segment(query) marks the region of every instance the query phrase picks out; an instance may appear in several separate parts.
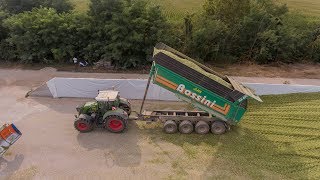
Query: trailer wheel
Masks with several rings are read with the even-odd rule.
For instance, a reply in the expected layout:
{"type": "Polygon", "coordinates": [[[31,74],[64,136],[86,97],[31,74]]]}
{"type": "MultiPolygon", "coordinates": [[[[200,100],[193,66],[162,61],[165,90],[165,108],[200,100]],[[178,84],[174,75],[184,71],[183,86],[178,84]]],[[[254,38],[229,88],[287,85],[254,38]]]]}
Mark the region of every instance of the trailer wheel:
{"type": "Polygon", "coordinates": [[[170,120],[169,120],[165,122],[163,128],[164,132],[170,134],[176,133],[177,131],[177,125],[174,121],[170,120]]]}
{"type": "Polygon", "coordinates": [[[207,123],[204,121],[200,121],[195,125],[195,129],[196,133],[201,134],[206,134],[210,131],[210,127],[209,127],[208,123],[207,123]]]}
{"type": "Polygon", "coordinates": [[[192,133],[194,128],[192,123],[190,121],[186,120],[182,121],[179,125],[179,131],[184,134],[188,134],[192,133]]]}
{"type": "Polygon", "coordinates": [[[220,121],[214,121],[211,126],[211,131],[213,134],[220,135],[225,133],[226,131],[226,127],[224,122],[220,121]]]}
{"type": "Polygon", "coordinates": [[[90,120],[81,118],[77,120],[74,123],[75,130],[76,128],[79,132],[84,133],[89,132],[93,130],[93,124],[90,120]]]}
{"type": "Polygon", "coordinates": [[[113,115],[106,117],[106,121],[105,128],[109,131],[115,133],[119,133],[123,132],[126,128],[127,126],[127,122],[126,122],[127,120],[122,118],[122,117],[114,115],[113,115]]]}

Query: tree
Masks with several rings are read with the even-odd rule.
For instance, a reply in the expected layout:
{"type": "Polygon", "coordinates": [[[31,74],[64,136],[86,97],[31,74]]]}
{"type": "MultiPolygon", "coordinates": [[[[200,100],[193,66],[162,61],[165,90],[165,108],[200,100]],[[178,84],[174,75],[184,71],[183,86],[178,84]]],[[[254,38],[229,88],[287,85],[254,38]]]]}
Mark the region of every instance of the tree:
{"type": "Polygon", "coordinates": [[[89,9],[89,15],[93,17],[95,21],[103,22],[112,20],[112,17],[122,12],[124,7],[124,1],[122,0],[91,0],[91,1],[89,9]]]}
{"type": "Polygon", "coordinates": [[[275,60],[290,63],[297,62],[303,60],[315,60],[315,61],[319,60],[320,55],[319,46],[319,39],[320,32],[317,30],[319,26],[319,21],[314,21],[314,19],[298,13],[288,13],[283,19],[283,23],[286,26],[280,26],[278,33],[279,41],[276,48],[277,52],[275,55],[275,60]]]}
{"type": "MultiPolygon", "coordinates": [[[[207,61],[219,59],[244,60],[252,60],[263,63],[275,62],[281,59],[282,61],[287,58],[292,58],[291,52],[297,53],[296,49],[288,49],[289,47],[299,45],[298,41],[294,41],[295,37],[290,35],[290,32],[285,32],[283,31],[292,25],[289,23],[285,24],[284,18],[286,17],[288,10],[286,6],[276,4],[271,0],[256,0],[236,2],[233,5],[230,0],[217,1],[207,0],[204,6],[204,14],[201,15],[198,20],[197,28],[195,28],[193,41],[191,44],[191,51],[197,56],[207,61]],[[211,39],[207,41],[204,39],[211,39]]],[[[302,58],[301,55],[296,54],[298,58],[302,58]]],[[[300,42],[304,42],[300,38],[300,42]]]]}
{"type": "Polygon", "coordinates": [[[226,50],[225,37],[229,35],[230,33],[228,28],[226,24],[220,21],[216,20],[203,20],[200,26],[196,30],[193,35],[193,41],[191,41],[190,46],[190,52],[195,56],[205,61],[205,62],[212,61],[218,59],[222,59],[229,55],[227,51],[226,50]]]}
{"type": "Polygon", "coordinates": [[[8,32],[7,28],[6,28],[2,25],[4,20],[9,16],[6,12],[0,10],[0,41],[4,40],[7,36],[8,32]]]}
{"type": "Polygon", "coordinates": [[[9,37],[5,40],[16,47],[16,58],[21,60],[24,63],[41,63],[64,62],[74,55],[75,52],[85,47],[89,38],[90,30],[88,26],[90,20],[86,15],[69,13],[58,14],[55,9],[49,8],[35,8],[29,12],[25,12],[9,17],[11,18],[6,19],[4,23],[5,27],[9,29],[9,37]]]}
{"type": "Polygon", "coordinates": [[[90,59],[92,61],[97,61],[103,58],[109,60],[111,59],[103,55],[109,51],[105,48],[110,42],[111,39],[109,31],[110,31],[109,25],[111,22],[113,17],[117,16],[123,12],[124,4],[124,0],[91,0],[90,8],[88,13],[92,20],[90,24],[92,30],[91,33],[91,37],[86,48],[84,50],[86,59],[90,59]]]}
{"type": "Polygon", "coordinates": [[[15,58],[14,53],[14,47],[9,44],[6,40],[6,39],[8,36],[8,29],[4,26],[3,25],[4,20],[9,17],[9,14],[1,10],[0,11],[0,60],[6,60],[4,61],[10,60],[15,58]]]}
{"type": "Polygon", "coordinates": [[[30,11],[33,9],[31,8],[40,7],[50,7],[56,9],[59,13],[63,12],[67,12],[73,9],[73,7],[69,0],[0,0],[0,4],[2,8],[6,10],[12,14],[17,14],[26,11],[30,11]]]}
{"type": "Polygon", "coordinates": [[[87,51],[90,46],[91,51],[94,47],[98,48],[94,51],[98,53],[96,58],[101,58],[111,60],[117,67],[126,68],[131,68],[149,63],[146,59],[152,54],[152,48],[157,41],[160,40],[166,25],[166,20],[162,14],[160,7],[148,6],[146,2],[142,0],[93,0],[91,4],[89,13],[93,18],[93,23],[98,23],[101,25],[95,28],[94,37],[95,37],[89,45],[87,51]]]}
{"type": "Polygon", "coordinates": [[[109,57],[114,61],[116,65],[120,66],[123,68],[130,68],[142,65],[148,64],[147,58],[152,54],[153,47],[161,37],[162,33],[165,28],[165,19],[161,12],[160,7],[147,7],[147,2],[140,0],[134,1],[126,1],[123,12],[117,16],[115,16],[109,26],[110,30],[110,35],[111,39],[110,43],[107,47],[110,53],[106,54],[109,57]]]}

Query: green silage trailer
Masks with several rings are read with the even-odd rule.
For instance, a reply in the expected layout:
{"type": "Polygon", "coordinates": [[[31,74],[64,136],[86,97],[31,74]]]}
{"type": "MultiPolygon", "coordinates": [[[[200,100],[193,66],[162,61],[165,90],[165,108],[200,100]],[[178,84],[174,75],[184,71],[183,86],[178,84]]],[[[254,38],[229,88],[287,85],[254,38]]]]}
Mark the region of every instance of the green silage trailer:
{"type": "Polygon", "coordinates": [[[247,108],[247,99],[252,98],[261,102],[263,101],[249,88],[232,78],[227,76],[223,76],[189,57],[160,42],[155,47],[153,57],[153,62],[144,97],[139,114],[139,118],[148,121],[155,121],[160,119],[164,124],[163,128],[166,133],[174,133],[178,131],[187,134],[195,131],[200,134],[204,134],[210,131],[215,134],[222,134],[233,125],[237,124],[243,116],[247,108]],[[149,86],[151,82],[174,93],[180,99],[191,104],[201,111],[178,111],[174,110],[166,111],[143,111],[143,105],[149,86]]]}
{"type": "Polygon", "coordinates": [[[128,120],[143,120],[147,122],[152,122],[160,120],[163,124],[163,128],[166,133],[175,133],[179,131],[184,134],[188,134],[194,131],[199,134],[205,134],[211,131],[213,134],[223,134],[233,125],[237,124],[241,119],[247,108],[247,99],[250,97],[259,101],[261,100],[253,91],[230,77],[224,76],[210,69],[187,56],[177,51],[162,43],[160,43],[155,46],[152,65],[141,107],[140,112],[131,111],[131,105],[129,101],[119,96],[119,92],[114,90],[100,91],[94,102],[88,102],[77,107],[76,109],[78,113],[75,117],[74,126],[79,132],[90,132],[96,127],[104,128],[114,133],[118,133],[122,132],[127,128],[128,120]],[[154,110],[150,111],[146,110],[142,111],[149,87],[151,82],[174,93],[180,99],[191,104],[199,110],[195,111],[169,110],[154,110]]]}

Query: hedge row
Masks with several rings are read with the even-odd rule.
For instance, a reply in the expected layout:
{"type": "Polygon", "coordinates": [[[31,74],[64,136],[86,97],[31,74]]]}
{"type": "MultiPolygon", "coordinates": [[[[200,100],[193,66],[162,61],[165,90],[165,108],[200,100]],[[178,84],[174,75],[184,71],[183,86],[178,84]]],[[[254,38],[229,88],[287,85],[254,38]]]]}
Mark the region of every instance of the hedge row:
{"type": "Polygon", "coordinates": [[[174,24],[167,20],[160,7],[150,5],[145,0],[91,0],[89,13],[79,13],[73,12],[65,0],[59,0],[58,7],[54,0],[49,3],[33,5],[24,8],[14,9],[2,0],[0,4],[2,8],[0,12],[0,59],[10,61],[19,61],[23,63],[67,63],[74,55],[92,62],[103,59],[112,61],[116,67],[125,68],[132,68],[150,63],[148,60],[152,54],[153,47],[157,42],[162,41],[195,58],[214,63],[225,62],[252,61],[260,63],[283,62],[287,63],[305,61],[320,62],[320,22],[318,17],[310,17],[294,12],[290,12],[285,5],[274,4],[272,0],[241,0],[237,1],[229,0],[206,0],[202,11],[192,15],[188,15],[181,20],[181,24],[174,24]],[[60,7],[64,4],[69,7],[60,7]]]}

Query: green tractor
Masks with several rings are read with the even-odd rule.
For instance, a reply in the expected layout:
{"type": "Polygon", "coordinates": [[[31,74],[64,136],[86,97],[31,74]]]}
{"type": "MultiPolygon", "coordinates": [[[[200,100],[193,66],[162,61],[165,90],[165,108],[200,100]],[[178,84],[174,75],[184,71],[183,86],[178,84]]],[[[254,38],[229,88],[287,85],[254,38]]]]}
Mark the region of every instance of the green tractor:
{"type": "Polygon", "coordinates": [[[127,127],[128,122],[128,118],[131,112],[131,106],[128,100],[120,97],[118,91],[110,90],[104,91],[99,91],[98,95],[95,99],[96,101],[86,103],[77,107],[78,115],[75,115],[76,118],[74,122],[74,126],[78,131],[83,133],[92,131],[95,127],[99,127],[107,129],[111,132],[118,133],[123,132],[127,127]]]}

